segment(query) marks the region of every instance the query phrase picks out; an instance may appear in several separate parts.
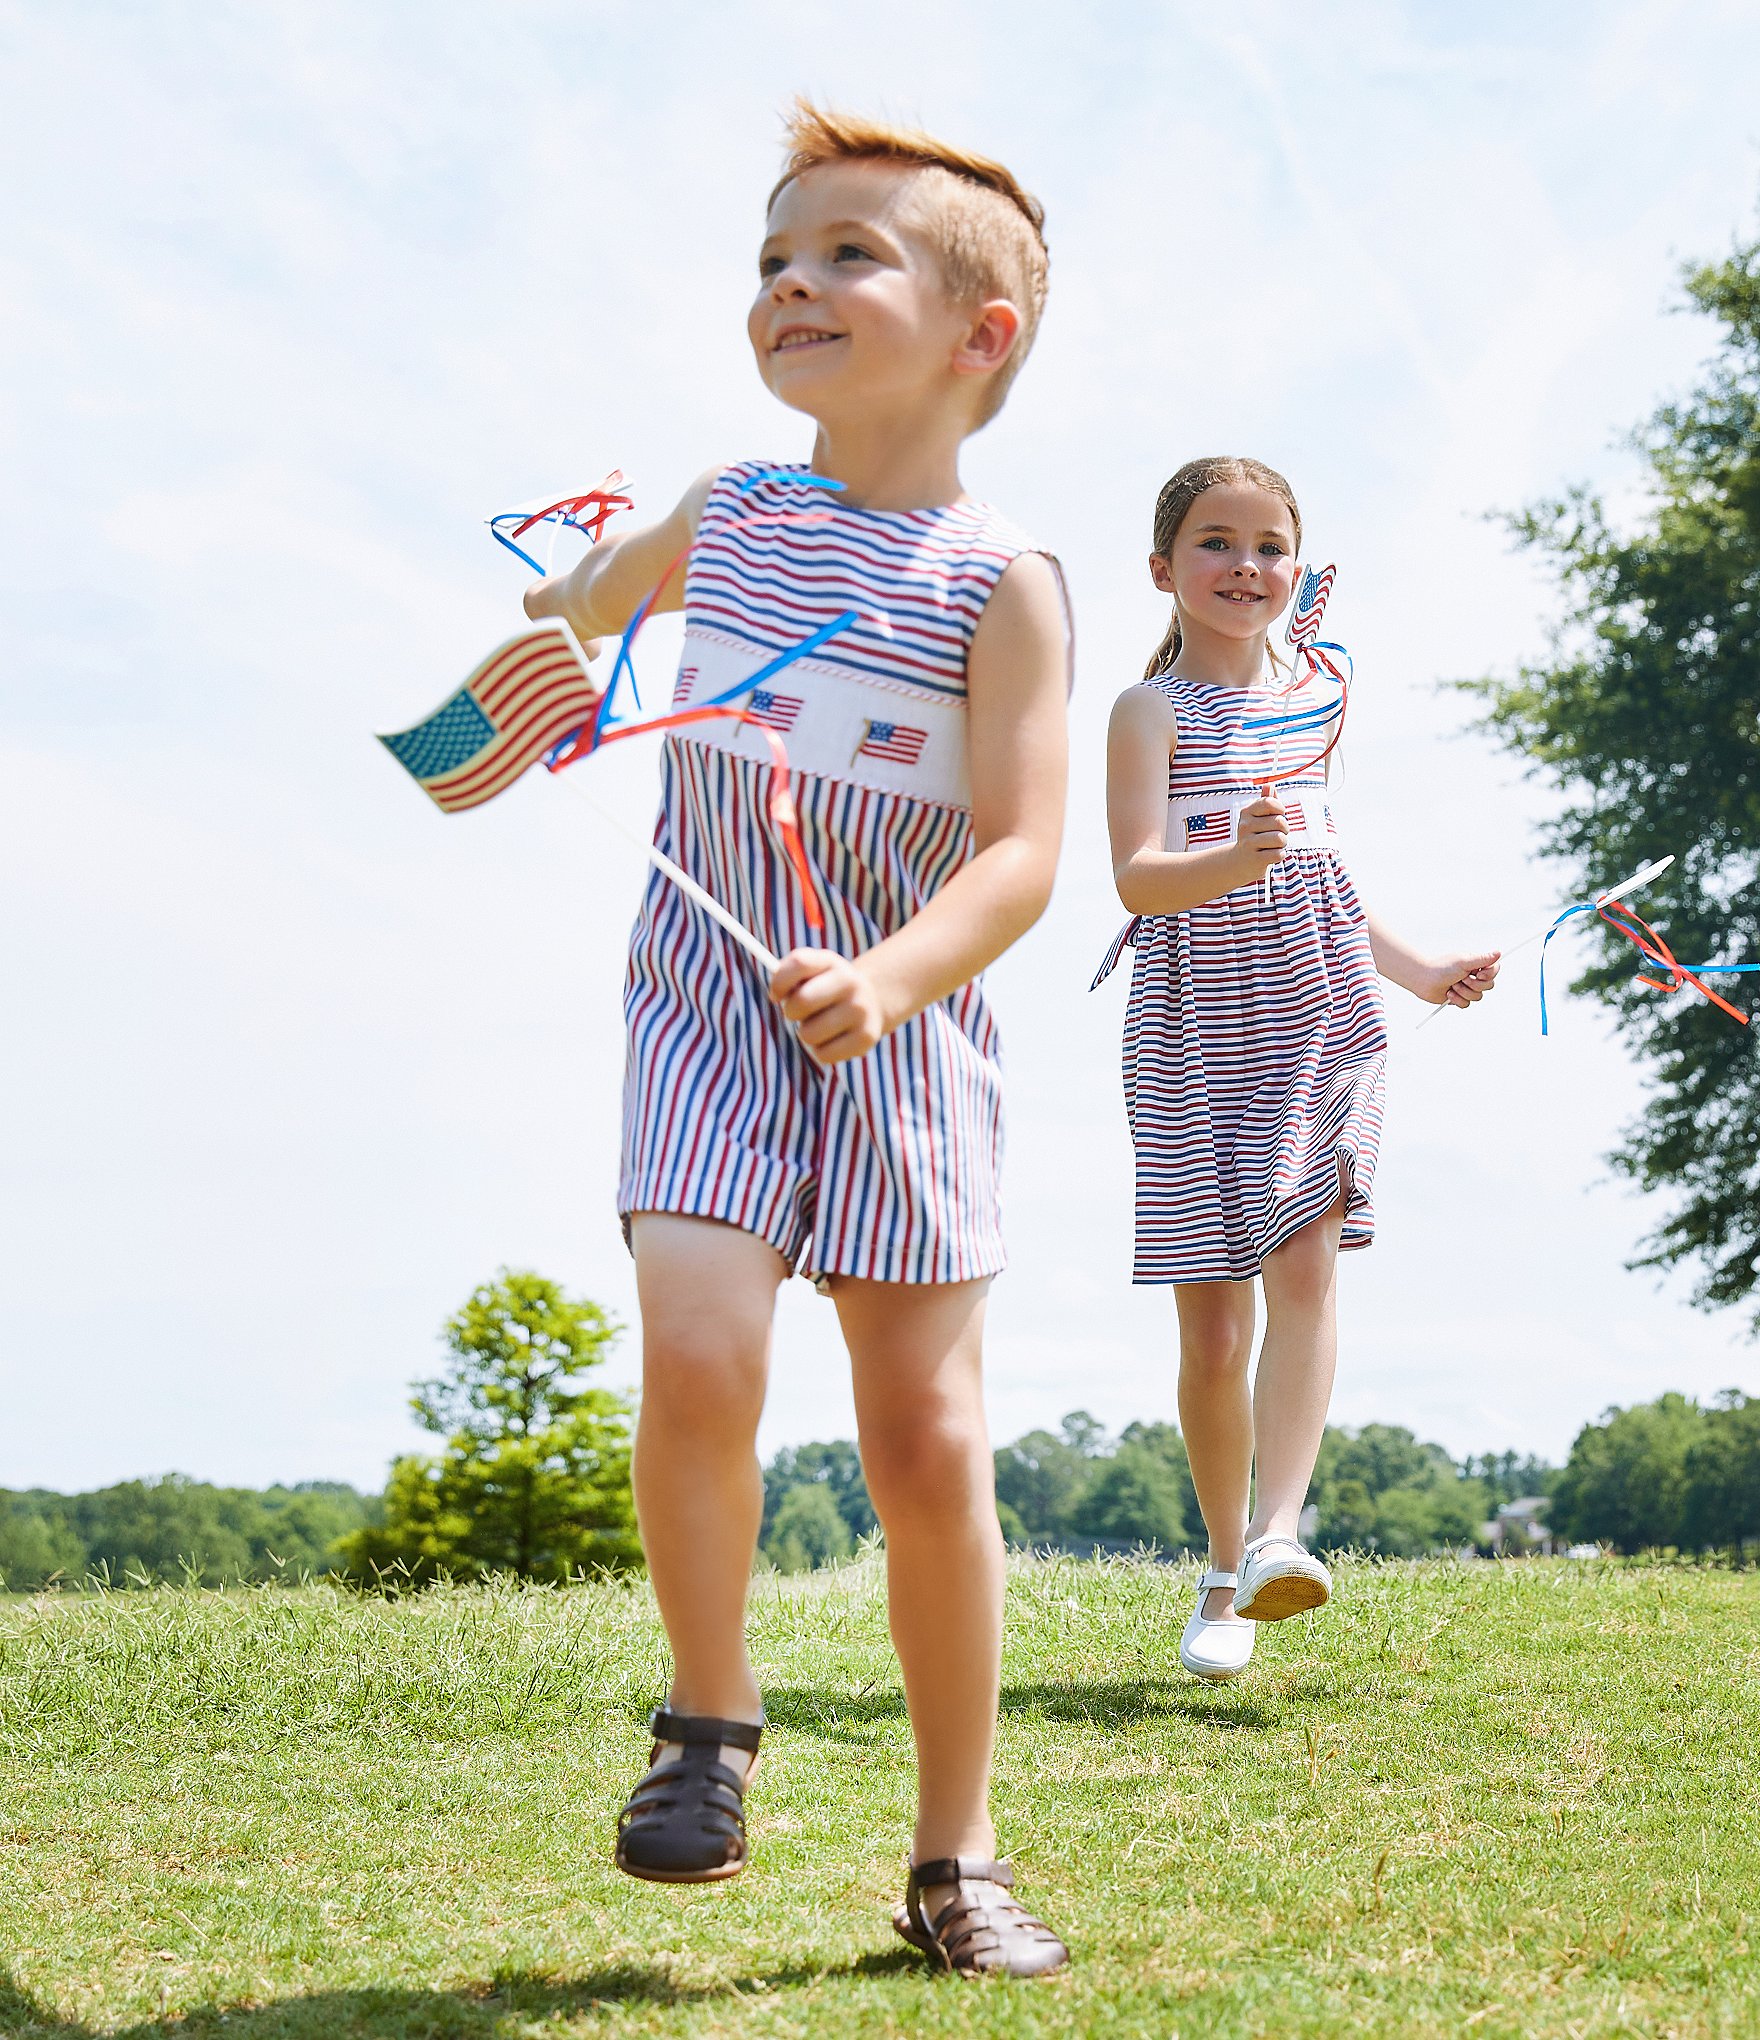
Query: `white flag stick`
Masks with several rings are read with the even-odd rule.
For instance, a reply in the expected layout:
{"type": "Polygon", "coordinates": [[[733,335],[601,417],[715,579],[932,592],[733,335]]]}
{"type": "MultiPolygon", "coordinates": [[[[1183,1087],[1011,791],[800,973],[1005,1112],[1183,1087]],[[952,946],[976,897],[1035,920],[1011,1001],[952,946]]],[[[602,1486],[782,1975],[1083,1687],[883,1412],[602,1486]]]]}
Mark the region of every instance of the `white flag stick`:
{"type": "MultiPolygon", "coordinates": [[[[1645,866],[1627,880],[1594,896],[1594,905],[1602,906],[1626,897],[1647,885],[1673,864],[1675,857],[1669,854],[1645,866]]],[[[1558,924],[1555,920],[1537,930],[1502,955],[1504,961],[1544,940],[1550,929],[1558,924]]],[[[1416,1023],[1413,1031],[1418,1031],[1449,1009],[1446,1000],[1416,1023]]]]}
{"type": "Polygon", "coordinates": [[[684,893],[686,897],[752,956],[769,973],[775,972],[781,960],[715,899],[650,840],[633,829],[594,798],[582,781],[570,777],[567,782],[602,819],[639,848],[653,865],[684,893]]]}

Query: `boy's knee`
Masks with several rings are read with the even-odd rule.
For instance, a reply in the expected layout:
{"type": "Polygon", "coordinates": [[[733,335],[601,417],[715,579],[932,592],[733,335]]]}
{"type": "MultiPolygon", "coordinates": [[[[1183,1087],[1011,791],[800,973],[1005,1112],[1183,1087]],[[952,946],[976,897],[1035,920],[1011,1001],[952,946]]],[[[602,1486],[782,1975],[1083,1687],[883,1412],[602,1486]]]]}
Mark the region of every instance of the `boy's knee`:
{"type": "Polygon", "coordinates": [[[766,1373],[762,1348],[756,1350],[718,1327],[649,1329],[644,1336],[641,1417],[661,1422],[671,1434],[702,1433],[725,1440],[755,1429],[762,1411],[766,1373]]]}
{"type": "Polygon", "coordinates": [[[909,1420],[868,1427],[860,1444],[866,1482],[874,1508],[883,1525],[901,1516],[962,1515],[970,1511],[972,1495],[986,1488],[992,1474],[981,1420],[960,1412],[915,1412],[909,1420]]]}

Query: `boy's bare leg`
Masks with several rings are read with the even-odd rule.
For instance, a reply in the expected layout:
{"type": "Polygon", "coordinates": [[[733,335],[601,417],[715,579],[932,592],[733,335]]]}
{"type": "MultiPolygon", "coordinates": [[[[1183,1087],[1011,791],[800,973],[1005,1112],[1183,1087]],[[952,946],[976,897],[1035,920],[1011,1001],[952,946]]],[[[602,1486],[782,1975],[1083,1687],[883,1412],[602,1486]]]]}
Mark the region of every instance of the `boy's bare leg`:
{"type": "Polygon", "coordinates": [[[1267,1325],[1254,1386],[1256,1461],[1255,1505],[1247,1540],[1269,1535],[1295,1537],[1324,1431],[1336,1366],[1336,1273],[1344,1210],[1342,1199],[1329,1213],[1305,1226],[1263,1260],[1261,1271],[1266,1297],[1267,1325]]]}
{"type": "MultiPolygon", "coordinates": [[[[1248,1383],[1255,1312],[1251,1282],[1206,1281],[1175,1285],[1180,1337],[1178,1409],[1194,1485],[1207,1532],[1210,1566],[1220,1571],[1237,1572],[1242,1558],[1249,1507],[1254,1445],[1253,1411],[1248,1383]]],[[[1233,1589],[1213,1587],[1205,1597],[1204,1619],[1219,1620],[1233,1616],[1233,1589]]]]}
{"type": "MultiPolygon", "coordinates": [[[[757,1722],[763,1709],[743,1638],[746,1599],[762,1514],[762,1478],[754,1444],[765,1395],[775,1297],[788,1268],[777,1251],[753,1235],[717,1222],[649,1212],[632,1218],[643,1345],[642,1399],[633,1462],[634,1488],[644,1552],[675,1662],[670,1704],[678,1713],[757,1722]]],[[[723,1744],[720,1759],[739,1775],[748,1773],[753,1756],[723,1744]]],[[[668,1745],[662,1759],[679,1755],[678,1745],[668,1745]]]]}
{"type": "MultiPolygon", "coordinates": [[[[981,1335],[988,1283],[905,1285],[838,1278],[833,1291],[851,1357],[861,1450],[869,1492],[885,1533],[891,1632],[900,1661],[918,1759],[919,1795],[912,1861],[960,1855],[991,1858],[996,1844],[988,1800],[999,1692],[1004,1558],[981,1385],[981,1335]]],[[[934,1889],[925,1895],[931,1913],[953,1893],[934,1889]]]]}

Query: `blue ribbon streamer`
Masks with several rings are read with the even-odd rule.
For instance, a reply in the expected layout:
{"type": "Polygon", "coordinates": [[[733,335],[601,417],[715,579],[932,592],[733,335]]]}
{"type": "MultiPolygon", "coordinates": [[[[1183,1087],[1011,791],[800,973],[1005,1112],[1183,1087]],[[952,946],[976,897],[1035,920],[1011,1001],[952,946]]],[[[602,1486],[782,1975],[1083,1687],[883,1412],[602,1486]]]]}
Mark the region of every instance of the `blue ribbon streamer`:
{"type": "MultiPolygon", "coordinates": [[[[1306,707],[1279,714],[1244,719],[1241,726],[1244,732],[1266,729],[1302,730],[1323,728],[1343,712],[1343,692],[1338,701],[1323,707],[1306,707]]],[[[1330,680],[1342,688],[1354,679],[1354,662],[1345,646],[1332,641],[1321,641],[1299,647],[1302,653],[1328,651],[1338,654],[1348,670],[1343,676],[1325,670],[1323,663],[1318,671],[1311,669],[1308,676],[1295,686],[1306,686],[1316,679],[1330,680]]]]}
{"type": "MultiPolygon", "coordinates": [[[[1548,1033],[1548,1009],[1545,979],[1545,964],[1546,950],[1554,936],[1565,922],[1576,915],[1598,913],[1603,904],[1616,904],[1597,899],[1571,906],[1562,912],[1547,931],[1542,941],[1539,974],[1541,1029],[1544,1038],[1548,1033]]],[[[1713,973],[1746,974],[1760,973],[1760,963],[1713,962],[1678,966],[1681,970],[1700,975],[1713,973]]]]}
{"type": "MultiPolygon", "coordinates": [[[[626,627],[594,727],[594,750],[603,741],[605,733],[626,721],[615,712],[616,695],[626,677],[638,712],[642,707],[631,651],[632,642],[662,592],[657,586],[642,602],[626,627]]],[[[860,611],[845,611],[749,677],[743,679],[707,701],[693,706],[712,707],[726,704],[743,693],[756,690],[795,661],[810,654],[826,642],[860,620],[860,611]]],[[[848,486],[839,480],[783,468],[765,468],[742,479],[735,493],[742,496],[769,480],[840,492],[848,486]]],[[[579,728],[562,738],[547,756],[547,761],[561,755],[581,734],[579,728]]]]}

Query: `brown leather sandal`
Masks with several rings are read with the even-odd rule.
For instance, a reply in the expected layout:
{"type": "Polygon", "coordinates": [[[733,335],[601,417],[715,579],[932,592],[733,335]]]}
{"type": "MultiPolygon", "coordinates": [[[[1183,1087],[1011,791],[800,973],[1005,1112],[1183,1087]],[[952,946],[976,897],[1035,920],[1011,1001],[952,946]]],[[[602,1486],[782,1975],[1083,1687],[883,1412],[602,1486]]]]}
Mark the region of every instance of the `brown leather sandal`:
{"type": "Polygon", "coordinates": [[[762,1725],[710,1717],[686,1717],[662,1708],[655,1711],[650,1726],[654,1739],[649,1769],[619,1813],[615,1866],[635,1878],[668,1883],[710,1882],[731,1878],[745,1868],[747,1852],[743,1799],[752,1772],[743,1778],[717,1759],[721,1745],[757,1752],[762,1725]],[[682,1744],[683,1756],[664,1765],[658,1763],[663,1745],[682,1744]]]}
{"type": "Polygon", "coordinates": [[[1067,1964],[1070,1952],[1059,1936],[1009,1895],[1014,1882],[1013,1867],[1007,1862],[953,1857],[910,1866],[905,1903],[892,1915],[896,1931],[914,1947],[934,1957],[943,1969],[965,1976],[992,1974],[1032,1977],[1051,1973],[1067,1964]],[[969,1899],[963,1890],[930,1921],[923,1906],[923,1888],[983,1881],[999,1888],[995,1900],[969,1899]]]}

